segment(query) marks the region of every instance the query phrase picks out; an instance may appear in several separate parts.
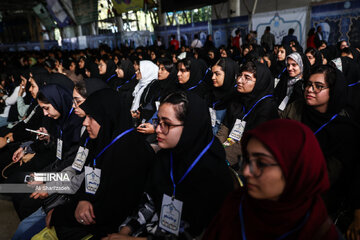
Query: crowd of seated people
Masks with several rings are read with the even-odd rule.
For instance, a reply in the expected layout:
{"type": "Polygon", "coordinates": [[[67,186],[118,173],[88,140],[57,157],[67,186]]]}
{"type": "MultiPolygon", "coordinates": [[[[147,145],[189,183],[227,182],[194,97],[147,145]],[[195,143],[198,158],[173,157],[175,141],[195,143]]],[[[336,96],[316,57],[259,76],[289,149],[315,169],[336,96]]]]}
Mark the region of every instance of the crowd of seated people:
{"type": "Polygon", "coordinates": [[[304,51],[296,39],[270,48],[265,48],[250,40],[242,45],[216,48],[208,43],[200,48],[181,47],[175,50],[157,46],[111,49],[104,44],[97,49],[69,51],[58,50],[0,54],[0,183],[25,184],[29,191],[8,194],[21,221],[12,239],[29,239],[54,234],[54,239],[301,239],[358,239],[360,235],[360,152],[357,137],[360,133],[360,51],[342,41],[336,46],[310,47],[304,51]],[[46,178],[38,180],[39,172],[45,176],[55,173],[67,179],[46,178]]]}

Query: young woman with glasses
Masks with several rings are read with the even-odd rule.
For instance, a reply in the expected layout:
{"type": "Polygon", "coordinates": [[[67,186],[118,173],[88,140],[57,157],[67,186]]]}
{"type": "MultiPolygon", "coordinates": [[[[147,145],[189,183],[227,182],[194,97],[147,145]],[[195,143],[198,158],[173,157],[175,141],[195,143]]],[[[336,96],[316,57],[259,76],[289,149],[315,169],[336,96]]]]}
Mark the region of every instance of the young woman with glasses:
{"type": "Polygon", "coordinates": [[[358,204],[360,197],[358,193],[355,189],[359,189],[359,163],[358,158],[359,154],[358,139],[360,129],[347,109],[347,88],[345,79],[342,73],[333,67],[326,65],[313,69],[309,78],[304,85],[304,98],[290,104],[281,115],[282,117],[300,121],[310,127],[318,140],[325,157],[327,164],[331,186],[329,191],[323,196],[330,215],[341,231],[345,233],[353,234],[354,238],[359,235],[360,223],[360,207],[358,204]]]}
{"type": "Polygon", "coordinates": [[[225,118],[218,131],[217,136],[224,145],[228,162],[236,169],[239,167],[236,164],[241,161],[241,154],[240,141],[243,133],[255,127],[261,123],[278,117],[276,106],[273,96],[274,80],[268,68],[264,65],[260,63],[249,61],[242,66],[239,73],[236,77],[236,87],[237,95],[232,100],[227,110],[225,118]]]}
{"type": "Polygon", "coordinates": [[[148,184],[142,201],[132,215],[127,218],[120,228],[120,233],[109,235],[106,239],[193,239],[200,236],[218,209],[225,197],[233,189],[233,181],[225,160],[225,154],[220,142],[213,135],[207,106],[199,97],[190,93],[176,92],[169,95],[162,100],[158,113],[158,120],[155,121],[157,137],[161,149],[157,154],[157,158],[153,167],[149,174],[148,184]],[[178,202],[182,202],[182,210],[179,211],[178,202]],[[169,223],[166,219],[171,219],[169,223]]]}
{"type": "Polygon", "coordinates": [[[330,187],[325,160],[318,142],[310,129],[297,121],[276,119],[262,124],[246,133],[241,142],[241,146],[244,154],[243,173],[246,179],[246,188],[239,189],[230,194],[224,202],[223,206],[208,228],[203,238],[207,240],[224,239],[230,240],[235,239],[249,240],[258,239],[313,239],[334,240],[339,238],[336,228],[329,218],[321,195],[330,187]]]}

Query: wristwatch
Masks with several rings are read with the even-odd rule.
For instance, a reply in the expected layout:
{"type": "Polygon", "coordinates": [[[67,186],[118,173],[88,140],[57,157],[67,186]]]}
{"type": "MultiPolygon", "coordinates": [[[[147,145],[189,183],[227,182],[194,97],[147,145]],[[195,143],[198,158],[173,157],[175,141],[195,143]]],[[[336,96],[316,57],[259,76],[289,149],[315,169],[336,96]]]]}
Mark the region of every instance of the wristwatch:
{"type": "Polygon", "coordinates": [[[6,142],[8,145],[11,141],[9,137],[6,138],[6,142]]]}

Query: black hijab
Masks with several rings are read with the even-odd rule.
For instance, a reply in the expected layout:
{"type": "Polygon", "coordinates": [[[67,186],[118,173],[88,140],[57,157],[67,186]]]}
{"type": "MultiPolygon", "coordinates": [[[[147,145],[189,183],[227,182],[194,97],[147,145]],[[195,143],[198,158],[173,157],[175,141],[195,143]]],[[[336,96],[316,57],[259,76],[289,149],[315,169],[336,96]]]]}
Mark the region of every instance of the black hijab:
{"type": "Polygon", "coordinates": [[[284,48],[286,53],[285,54],[285,59],[281,61],[278,60],[276,55],[276,61],[272,64],[270,68],[273,76],[275,78],[280,78],[286,71],[286,65],[285,60],[287,56],[293,52],[290,46],[286,44],[284,45],[280,45],[279,48],[284,48]]]}
{"type": "Polygon", "coordinates": [[[106,63],[106,70],[105,74],[100,75],[102,80],[108,83],[110,83],[110,81],[113,81],[117,78],[115,70],[116,70],[116,65],[112,59],[107,59],[105,63],[106,63]]]}
{"type": "Polygon", "coordinates": [[[125,83],[127,84],[128,83],[133,80],[136,80],[135,75],[135,71],[133,65],[133,63],[128,59],[124,59],[126,60],[119,60],[118,67],[118,68],[122,69],[124,73],[124,77],[122,78],[114,77],[114,78],[110,80],[108,84],[114,89],[117,90],[118,88],[122,88],[125,83]]]}
{"type": "Polygon", "coordinates": [[[87,115],[89,115],[96,120],[101,127],[98,136],[95,141],[96,143],[96,148],[95,152],[99,152],[115,138],[119,134],[123,131],[131,127],[130,122],[131,124],[130,112],[123,108],[123,106],[121,103],[121,99],[117,92],[110,88],[106,88],[95,92],[87,97],[84,103],[80,105],[80,108],[84,110],[87,115]]]}
{"type": "Polygon", "coordinates": [[[86,97],[90,96],[91,94],[95,92],[109,87],[105,82],[100,79],[96,78],[88,78],[84,79],[84,80],[86,91],[86,97]]]}
{"type": "Polygon", "coordinates": [[[195,86],[203,79],[207,68],[203,61],[200,61],[193,58],[191,58],[190,71],[190,77],[188,81],[186,83],[182,84],[178,83],[179,89],[183,90],[187,90],[195,86]]]}
{"type": "Polygon", "coordinates": [[[83,119],[77,116],[72,110],[72,93],[68,90],[59,85],[53,84],[48,84],[40,89],[39,92],[41,92],[49,102],[61,115],[58,119],[55,120],[56,126],[55,132],[50,134],[56,138],[60,137],[60,129],[62,132],[63,148],[63,152],[70,147],[75,144],[79,142],[80,138],[80,133],[83,119]]]}
{"type": "Polygon", "coordinates": [[[150,173],[150,177],[148,183],[147,191],[154,200],[156,211],[160,214],[162,198],[164,193],[171,196],[173,191],[173,185],[170,178],[170,152],[172,152],[173,158],[173,171],[174,181],[177,183],[197,157],[210,142],[214,139],[210,147],[183,181],[176,186],[176,199],[183,201],[182,221],[190,222],[190,229],[186,230],[195,236],[200,234],[207,225],[218,209],[225,196],[232,188],[232,180],[225,159],[225,151],[218,139],[213,136],[209,113],[205,102],[198,96],[190,92],[185,92],[188,101],[186,114],[184,122],[184,127],[178,143],[174,149],[162,149],[157,153],[158,160],[150,173]]]}
{"type": "Polygon", "coordinates": [[[90,59],[86,61],[85,65],[85,69],[87,69],[90,73],[90,77],[93,78],[101,78],[99,72],[98,65],[91,60],[90,59]]]}
{"type": "MultiPolygon", "coordinates": [[[[238,93],[229,107],[229,111],[227,113],[227,119],[224,124],[231,130],[237,118],[238,119],[242,119],[250,110],[255,104],[259,100],[266,95],[273,95],[274,89],[274,80],[269,69],[265,65],[258,62],[254,62],[256,69],[256,80],[254,88],[251,93],[242,94],[238,93]]],[[[246,125],[245,130],[251,129],[255,127],[259,124],[265,121],[276,118],[278,117],[277,110],[274,101],[274,97],[270,96],[270,97],[263,99],[251,112],[244,120],[247,122],[246,125]]]]}
{"type": "Polygon", "coordinates": [[[235,85],[235,76],[239,71],[239,67],[237,63],[231,59],[229,58],[222,58],[222,61],[225,61],[225,69],[223,69],[225,73],[223,86],[219,87],[213,87],[212,94],[213,92],[213,98],[210,104],[211,108],[215,103],[214,109],[217,110],[221,110],[227,108],[229,100],[233,97],[233,95],[236,91],[234,87],[235,85]]]}
{"type": "Polygon", "coordinates": [[[56,84],[63,87],[64,88],[71,92],[74,88],[74,82],[69,79],[68,77],[63,74],[57,73],[52,73],[54,74],[49,74],[49,78],[47,82],[47,84],[56,84]]]}

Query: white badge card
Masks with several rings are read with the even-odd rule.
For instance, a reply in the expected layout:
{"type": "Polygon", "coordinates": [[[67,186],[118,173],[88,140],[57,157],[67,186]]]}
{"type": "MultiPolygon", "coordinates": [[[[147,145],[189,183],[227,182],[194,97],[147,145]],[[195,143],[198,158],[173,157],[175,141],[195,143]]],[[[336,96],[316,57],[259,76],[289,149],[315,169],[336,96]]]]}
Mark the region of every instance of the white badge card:
{"type": "Polygon", "coordinates": [[[85,166],[85,191],[86,193],[95,194],[100,184],[100,182],[101,170],[97,168],[94,169],[94,168],[87,166],[85,166]]]}
{"type": "Polygon", "coordinates": [[[159,226],[160,227],[165,230],[176,235],[180,234],[179,233],[181,218],[182,208],[183,202],[175,199],[173,199],[169,196],[165,194],[163,196],[161,211],[160,217],[159,226]]]}
{"type": "Polygon", "coordinates": [[[63,141],[61,139],[57,139],[57,147],[56,156],[60,161],[62,158],[62,149],[63,141]]]}
{"type": "Polygon", "coordinates": [[[89,151],[90,150],[85,147],[80,146],[77,153],[74,161],[72,165],[72,168],[78,171],[82,171],[82,169],[84,165],[88,155],[89,151]]]}
{"type": "Polygon", "coordinates": [[[209,108],[209,111],[211,119],[211,123],[212,127],[215,127],[216,123],[216,112],[213,108],[209,108]]]}
{"type": "Polygon", "coordinates": [[[155,101],[156,110],[158,111],[159,110],[160,102],[161,101],[155,101]]]}
{"type": "Polygon", "coordinates": [[[244,130],[246,125],[246,121],[243,121],[239,119],[236,119],[236,121],[230,133],[229,138],[230,138],[238,142],[241,138],[244,132],[244,130]]]}
{"type": "Polygon", "coordinates": [[[286,96],[281,103],[278,108],[279,110],[283,111],[286,107],[288,103],[289,99],[289,98],[290,97],[286,96]]]}

